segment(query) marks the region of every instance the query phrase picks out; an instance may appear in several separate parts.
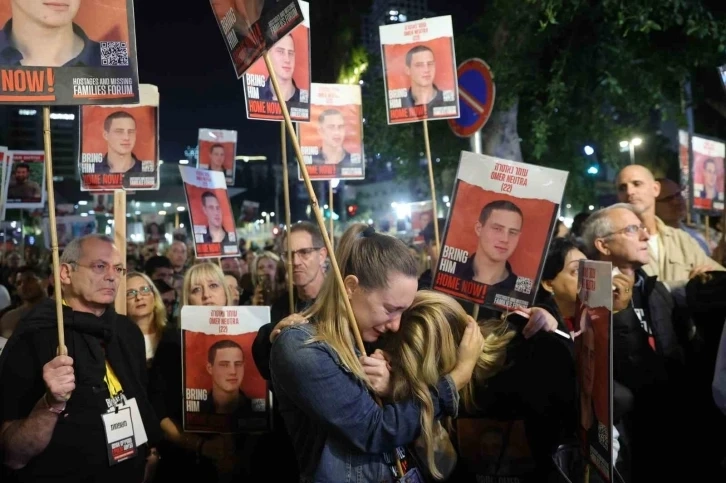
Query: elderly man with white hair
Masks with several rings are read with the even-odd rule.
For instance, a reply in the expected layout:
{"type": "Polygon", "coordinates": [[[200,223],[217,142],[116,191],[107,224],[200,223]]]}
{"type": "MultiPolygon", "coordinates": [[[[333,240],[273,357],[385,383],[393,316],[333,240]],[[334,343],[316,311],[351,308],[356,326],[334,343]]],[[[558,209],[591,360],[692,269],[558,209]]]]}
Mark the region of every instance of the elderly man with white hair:
{"type": "Polygon", "coordinates": [[[632,459],[632,481],[660,481],[653,473],[655,466],[670,472],[674,468],[657,462],[678,461],[676,446],[654,436],[666,425],[678,435],[683,409],[677,404],[683,368],[683,353],[675,334],[672,315],[674,304],[668,289],[654,276],[648,276],[643,269],[649,262],[649,231],[630,204],[619,203],[593,213],[586,222],[582,236],[586,254],[592,259],[611,262],[614,270],[629,278],[632,285],[617,289],[613,296],[630,300],[627,308],[614,313],[612,332],[613,364],[613,379],[631,391],[634,399],[634,409],[623,416],[621,431],[625,435],[630,447],[628,454],[635,455],[632,459]]]}

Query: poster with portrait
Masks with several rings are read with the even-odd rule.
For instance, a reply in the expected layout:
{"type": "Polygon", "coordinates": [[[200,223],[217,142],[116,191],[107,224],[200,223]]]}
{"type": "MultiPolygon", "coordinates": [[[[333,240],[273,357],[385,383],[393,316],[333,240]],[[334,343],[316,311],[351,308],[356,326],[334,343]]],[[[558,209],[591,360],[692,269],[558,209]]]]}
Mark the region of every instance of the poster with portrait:
{"type": "Polygon", "coordinates": [[[424,240],[422,232],[434,219],[433,205],[432,201],[427,201],[409,203],[410,209],[411,231],[414,233],[414,244],[424,244],[424,240]]]}
{"type": "MultiPolygon", "coordinates": [[[[707,213],[720,213],[724,211],[724,158],[726,154],[726,144],[719,140],[698,135],[694,135],[692,140],[693,146],[693,184],[691,188],[693,192],[693,209],[707,213]]],[[[687,166],[687,141],[688,137],[686,133],[686,168],[687,166]]]]}
{"type": "Polygon", "coordinates": [[[298,25],[304,21],[303,13],[298,0],[210,0],[210,4],[223,37],[238,79],[269,49],[298,25]]]}
{"type": "Polygon", "coordinates": [[[8,151],[11,159],[6,176],[6,209],[30,209],[43,208],[46,198],[45,156],[43,151],[8,151]]]}
{"type": "Polygon", "coordinates": [[[610,262],[604,262],[581,260],[579,264],[578,279],[578,306],[575,319],[575,357],[578,382],[580,416],[578,430],[584,456],[608,483],[613,481],[612,445],[613,431],[613,365],[612,328],[613,268],[610,262]]]}
{"type": "Polygon", "coordinates": [[[82,106],[80,110],[80,153],[79,168],[81,183],[81,191],[112,191],[118,189],[133,190],[159,190],[159,92],[157,86],[146,84],[140,84],[140,103],[136,105],[104,106],[82,106]]]}
{"type": "MultiPolygon", "coordinates": [[[[284,94],[288,110],[292,120],[306,122],[310,120],[310,100],[311,66],[309,2],[298,1],[305,20],[270,48],[268,54],[280,88],[284,94]]],[[[244,75],[244,90],[248,119],[282,121],[283,117],[279,102],[276,96],[264,58],[259,58],[244,75]]]]}
{"type": "Polygon", "coordinates": [[[236,161],[237,131],[227,130],[216,130],[203,128],[199,129],[198,140],[198,154],[197,168],[209,170],[223,173],[227,186],[233,186],[235,181],[236,161]]]}
{"type": "Polygon", "coordinates": [[[680,185],[683,189],[683,195],[686,200],[689,200],[690,184],[689,173],[690,175],[688,147],[689,136],[687,131],[679,130],[679,149],[680,185]]]}
{"type": "Polygon", "coordinates": [[[456,420],[456,442],[460,460],[459,464],[466,468],[468,473],[476,475],[476,481],[483,481],[495,483],[541,483],[535,479],[537,467],[528,442],[524,421],[520,420],[500,420],[481,418],[471,418],[461,417],[456,420]]]}
{"type": "MultiPolygon", "coordinates": [[[[59,250],[63,250],[72,240],[80,237],[98,232],[98,222],[94,216],[58,216],[56,219],[56,226],[59,250]]],[[[50,227],[49,218],[44,218],[43,221],[44,238],[45,248],[51,250],[50,227]]]]}
{"type": "Polygon", "coordinates": [[[183,379],[184,383],[183,422],[183,431],[194,432],[231,433],[269,430],[270,426],[271,406],[267,382],[261,375],[252,356],[252,345],[260,327],[270,322],[270,307],[238,306],[197,306],[185,305],[181,311],[181,326],[183,337],[183,379]]]}
{"type": "MultiPolygon", "coordinates": [[[[311,123],[298,123],[298,135],[302,153],[309,177],[313,180],[349,179],[365,179],[365,166],[363,150],[362,103],[361,89],[359,85],[339,84],[325,84],[313,83],[311,89],[311,123]]],[[[298,165],[299,180],[304,179],[298,165]]]]}
{"type": "Polygon", "coordinates": [[[450,215],[442,241],[442,248],[432,288],[458,298],[498,310],[532,306],[538,286],[542,268],[555,225],[568,174],[564,171],[516,162],[462,151],[451,203],[450,215]]]}
{"type": "Polygon", "coordinates": [[[237,239],[235,222],[231,206],[224,176],[221,172],[200,169],[184,166],[179,166],[187,200],[196,258],[214,258],[226,256],[236,256],[240,255],[237,239]]]}
{"type": "Polygon", "coordinates": [[[427,119],[443,119],[460,118],[457,70],[451,15],[379,26],[388,125],[419,121],[427,119]]]}
{"type": "Polygon", "coordinates": [[[0,23],[3,29],[0,44],[0,104],[80,105],[89,104],[133,104],[139,101],[138,79],[133,0],[65,0],[61,2],[22,2],[8,1],[0,2],[0,23]],[[36,34],[40,29],[63,41],[52,51],[46,47],[46,37],[36,34]],[[19,45],[13,41],[17,38],[25,39],[19,45]],[[21,12],[14,12],[14,8],[20,8],[21,12]]]}

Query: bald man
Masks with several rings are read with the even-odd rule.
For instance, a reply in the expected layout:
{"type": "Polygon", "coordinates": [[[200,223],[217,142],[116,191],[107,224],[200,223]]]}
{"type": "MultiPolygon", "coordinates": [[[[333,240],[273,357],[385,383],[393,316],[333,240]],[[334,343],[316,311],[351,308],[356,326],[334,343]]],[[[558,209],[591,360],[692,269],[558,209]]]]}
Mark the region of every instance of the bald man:
{"type": "Polygon", "coordinates": [[[722,271],[726,269],[710,258],[692,237],[683,230],[667,226],[656,214],[656,201],[661,191],[661,186],[647,168],[639,165],[629,165],[621,170],[617,177],[616,184],[619,201],[630,204],[634,209],[647,229],[650,236],[648,241],[650,262],[642,268],[649,276],[656,276],[672,290],[684,287],[689,280],[699,273],[717,270],[722,271]]]}

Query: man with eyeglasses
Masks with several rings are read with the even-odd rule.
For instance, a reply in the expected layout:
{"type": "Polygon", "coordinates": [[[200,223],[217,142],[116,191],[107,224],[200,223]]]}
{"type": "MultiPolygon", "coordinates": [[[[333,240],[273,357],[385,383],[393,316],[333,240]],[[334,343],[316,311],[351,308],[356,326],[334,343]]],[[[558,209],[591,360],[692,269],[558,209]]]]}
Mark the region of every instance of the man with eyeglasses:
{"type": "Polygon", "coordinates": [[[649,230],[630,204],[619,203],[593,213],[586,222],[582,236],[586,254],[593,259],[612,262],[613,268],[629,278],[630,284],[620,284],[614,293],[614,297],[631,300],[626,308],[613,314],[612,344],[613,350],[613,379],[633,392],[635,409],[623,418],[624,432],[617,428],[621,434],[626,434],[632,446],[632,454],[639,454],[632,462],[632,481],[653,481],[660,480],[651,474],[655,465],[667,472],[672,468],[657,465],[656,461],[677,461],[679,448],[669,442],[679,439],[679,423],[683,419],[673,414],[687,414],[686,410],[677,406],[679,387],[682,383],[683,352],[677,338],[672,316],[675,303],[667,288],[653,276],[648,276],[643,269],[649,262],[649,230]],[[666,442],[652,436],[662,429],[665,420],[669,426],[670,437],[666,442]]]}
{"type": "Polygon", "coordinates": [[[726,269],[708,257],[695,240],[682,230],[667,226],[656,214],[656,201],[661,191],[661,186],[647,168],[639,165],[629,165],[621,170],[617,177],[616,185],[620,202],[630,204],[649,231],[648,241],[650,260],[643,268],[646,274],[658,277],[671,291],[675,291],[680,304],[680,291],[690,279],[701,273],[712,271],[722,271],[726,269]]]}
{"type": "Polygon", "coordinates": [[[0,439],[5,465],[16,471],[21,481],[48,481],[61,482],[96,481],[117,482],[142,481],[147,467],[155,462],[155,445],[159,438],[159,424],[147,396],[144,339],[139,329],[127,317],[116,314],[114,304],[120,281],[126,274],[122,256],[111,238],[104,235],[92,234],[73,240],[66,246],[60,261],[66,355],[57,355],[58,342],[56,303],[50,299],[41,302],[24,317],[0,357],[0,439]]]}
{"type": "MultiPolygon", "coordinates": [[[[292,278],[295,289],[294,299],[295,309],[293,313],[301,313],[313,303],[319,292],[325,279],[325,264],[328,254],[324,244],[322,236],[317,226],[308,222],[300,222],[291,226],[289,240],[292,253],[292,274],[288,273],[292,278]]],[[[287,294],[282,294],[271,308],[271,323],[260,328],[252,348],[254,360],[262,375],[268,380],[270,379],[269,366],[269,356],[271,348],[271,335],[276,335],[281,329],[276,327],[278,323],[291,314],[289,304],[289,298],[287,294]]],[[[284,238],[280,255],[283,260],[287,260],[287,240],[284,238]]]]}

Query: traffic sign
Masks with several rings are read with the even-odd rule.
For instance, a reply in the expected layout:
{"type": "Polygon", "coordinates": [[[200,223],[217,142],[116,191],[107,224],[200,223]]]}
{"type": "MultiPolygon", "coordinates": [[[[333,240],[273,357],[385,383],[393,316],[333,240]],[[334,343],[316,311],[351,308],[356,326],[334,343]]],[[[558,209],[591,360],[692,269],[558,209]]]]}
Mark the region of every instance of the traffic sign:
{"type": "Polygon", "coordinates": [[[495,87],[491,71],[486,62],[477,58],[472,58],[461,63],[457,70],[459,93],[460,117],[456,119],[449,119],[448,123],[454,134],[460,137],[470,137],[484,126],[490,117],[494,105],[495,95],[495,87]]]}

